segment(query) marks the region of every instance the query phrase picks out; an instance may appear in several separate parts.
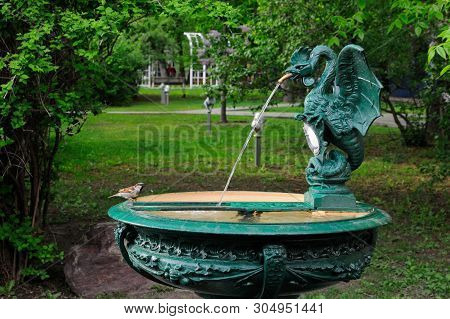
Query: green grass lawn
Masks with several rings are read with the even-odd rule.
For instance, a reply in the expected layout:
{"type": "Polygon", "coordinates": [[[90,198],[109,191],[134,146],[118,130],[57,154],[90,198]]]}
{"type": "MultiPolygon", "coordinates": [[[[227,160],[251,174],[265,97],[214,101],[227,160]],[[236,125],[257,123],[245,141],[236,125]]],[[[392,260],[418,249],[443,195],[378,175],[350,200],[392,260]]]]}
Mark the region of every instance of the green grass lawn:
{"type": "MultiPolygon", "coordinates": [[[[194,191],[219,190],[223,188],[227,176],[249,129],[250,117],[230,117],[231,124],[217,124],[219,117],[213,116],[214,125],[211,134],[206,129],[204,116],[186,115],[128,115],[104,114],[90,117],[80,134],[65,140],[57,156],[57,166],[60,172],[60,179],[55,183],[50,219],[51,225],[77,222],[89,225],[99,221],[108,220],[106,213],[108,208],[121,200],[106,198],[119,188],[131,185],[139,181],[147,183],[143,194],[182,191],[194,191]]],[[[402,143],[397,129],[373,126],[366,139],[366,161],[353,175],[349,185],[354,191],[358,199],[377,205],[392,215],[393,223],[381,229],[375,255],[371,265],[359,280],[306,294],[304,297],[353,298],[401,298],[450,297],[448,267],[449,232],[448,221],[449,180],[431,185],[430,177],[420,169],[422,165],[433,163],[432,154],[433,150],[429,148],[406,148],[402,143]]],[[[306,145],[300,124],[294,120],[278,119],[268,119],[263,136],[263,167],[256,169],[253,159],[253,143],[249,146],[231,184],[231,190],[249,190],[295,192],[304,192],[307,188],[303,171],[311,154],[306,145]]]]}
{"type": "Polygon", "coordinates": [[[179,87],[173,87],[170,92],[169,105],[161,104],[160,89],[141,88],[138,95],[135,100],[125,105],[108,107],[105,111],[149,111],[164,112],[174,110],[203,109],[203,90],[200,88],[196,88],[183,90],[179,87]],[[186,97],[182,97],[184,93],[186,97]]]}
{"type": "Polygon", "coordinates": [[[268,112],[291,112],[298,113],[303,112],[303,106],[293,105],[295,106],[283,106],[273,105],[268,108],[268,112]]]}
{"type": "MultiPolygon", "coordinates": [[[[138,96],[130,103],[118,106],[111,106],[105,109],[106,112],[162,112],[166,112],[186,110],[204,110],[203,102],[205,98],[205,90],[201,87],[188,88],[184,89],[180,86],[171,86],[170,95],[170,102],[168,106],[160,103],[160,88],[140,88],[138,96]]],[[[262,106],[270,93],[269,91],[263,91],[255,90],[253,91],[248,91],[243,100],[235,103],[231,99],[227,104],[230,110],[236,107],[250,108],[249,109],[257,112],[262,106]]],[[[283,92],[279,91],[272,100],[273,104],[268,107],[267,112],[289,112],[298,113],[303,112],[303,101],[298,101],[291,105],[287,106],[282,100],[283,92]]],[[[412,103],[395,102],[394,105],[399,111],[406,109],[414,114],[416,109],[412,103]]],[[[220,102],[217,101],[213,108],[220,108],[220,102]]],[[[386,109],[385,105],[383,108],[386,109]]]]}
{"type": "MultiPolygon", "coordinates": [[[[191,89],[187,88],[184,90],[178,86],[172,86],[170,92],[169,105],[161,104],[160,89],[156,88],[141,88],[139,91],[139,95],[131,102],[125,105],[108,107],[106,111],[154,112],[166,112],[183,110],[204,109],[203,102],[205,98],[205,94],[203,89],[198,87],[191,89]]],[[[263,92],[255,91],[247,94],[243,100],[236,103],[232,101],[228,101],[228,105],[231,109],[234,107],[255,107],[262,106],[268,96],[269,92],[263,92]]],[[[278,107],[275,105],[272,107],[274,111],[295,111],[299,108],[283,107],[278,107]]],[[[276,95],[274,99],[275,102],[281,102],[281,92],[276,95]]],[[[217,101],[214,107],[216,108],[220,107],[219,101],[217,101]]]]}

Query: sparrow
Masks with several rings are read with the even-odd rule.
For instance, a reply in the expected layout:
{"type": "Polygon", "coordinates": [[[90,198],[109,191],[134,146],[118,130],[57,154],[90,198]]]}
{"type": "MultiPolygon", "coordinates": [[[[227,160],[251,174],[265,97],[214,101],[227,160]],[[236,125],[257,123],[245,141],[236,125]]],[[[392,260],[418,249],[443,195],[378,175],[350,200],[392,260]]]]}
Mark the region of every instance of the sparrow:
{"type": "Polygon", "coordinates": [[[137,183],[136,185],[121,189],[115,194],[109,197],[109,198],[116,197],[121,197],[129,200],[137,198],[144,185],[144,183],[137,183]]]}

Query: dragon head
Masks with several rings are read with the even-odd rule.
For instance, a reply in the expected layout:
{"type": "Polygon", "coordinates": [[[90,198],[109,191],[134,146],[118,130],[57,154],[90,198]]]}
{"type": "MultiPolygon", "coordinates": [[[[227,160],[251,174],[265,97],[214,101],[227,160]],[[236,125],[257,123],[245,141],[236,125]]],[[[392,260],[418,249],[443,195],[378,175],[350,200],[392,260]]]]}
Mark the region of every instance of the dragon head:
{"type": "Polygon", "coordinates": [[[297,79],[301,77],[305,86],[310,86],[314,84],[314,79],[312,76],[314,71],[314,67],[311,63],[310,55],[312,50],[306,47],[301,47],[294,52],[291,58],[290,62],[291,66],[284,71],[293,75],[292,79],[297,79]]]}

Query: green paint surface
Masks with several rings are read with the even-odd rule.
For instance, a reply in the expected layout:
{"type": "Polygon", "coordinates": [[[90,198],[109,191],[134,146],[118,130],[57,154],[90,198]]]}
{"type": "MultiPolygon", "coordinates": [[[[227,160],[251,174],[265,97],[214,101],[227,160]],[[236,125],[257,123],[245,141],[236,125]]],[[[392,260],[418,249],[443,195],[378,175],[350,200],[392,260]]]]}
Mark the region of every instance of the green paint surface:
{"type": "MultiPolygon", "coordinates": [[[[202,233],[236,235],[263,235],[268,236],[291,235],[303,235],[348,232],[377,228],[390,222],[390,215],[379,209],[363,203],[358,203],[358,211],[369,213],[361,217],[334,221],[294,223],[286,223],[281,221],[272,223],[256,223],[250,219],[243,218],[240,222],[203,221],[172,218],[149,214],[144,210],[161,210],[163,206],[166,211],[185,210],[195,213],[195,210],[208,208],[205,203],[178,203],[175,208],[173,203],[144,203],[140,202],[138,206],[133,207],[132,202],[125,202],[112,207],[108,212],[110,217],[120,222],[137,226],[163,230],[192,233],[202,233]]],[[[257,202],[251,203],[227,202],[221,210],[235,210],[245,212],[264,212],[268,214],[275,211],[289,211],[310,209],[307,204],[295,202],[291,203],[271,203],[257,202]]],[[[209,208],[220,211],[212,202],[209,208]]]]}

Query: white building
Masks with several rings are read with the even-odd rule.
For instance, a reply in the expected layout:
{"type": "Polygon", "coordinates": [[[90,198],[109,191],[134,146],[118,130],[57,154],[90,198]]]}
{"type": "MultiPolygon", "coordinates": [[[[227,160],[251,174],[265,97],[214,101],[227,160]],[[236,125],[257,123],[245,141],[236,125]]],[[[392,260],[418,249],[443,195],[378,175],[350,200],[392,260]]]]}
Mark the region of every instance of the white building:
{"type": "Polygon", "coordinates": [[[209,84],[217,84],[217,80],[214,81],[210,76],[209,71],[211,67],[211,60],[204,57],[206,51],[205,46],[206,41],[202,33],[186,32],[183,34],[187,37],[189,45],[190,61],[189,70],[184,72],[186,74],[180,74],[179,66],[178,66],[172,61],[167,61],[163,64],[158,61],[150,61],[147,68],[143,72],[141,86],[146,87],[154,87],[158,86],[162,83],[169,84],[174,84],[187,85],[191,88],[195,86],[206,85],[209,80],[209,84]]]}

